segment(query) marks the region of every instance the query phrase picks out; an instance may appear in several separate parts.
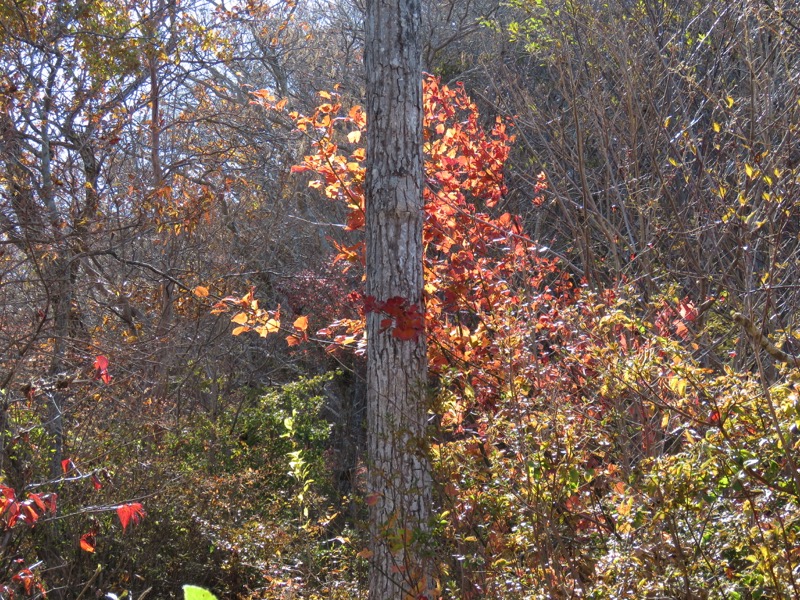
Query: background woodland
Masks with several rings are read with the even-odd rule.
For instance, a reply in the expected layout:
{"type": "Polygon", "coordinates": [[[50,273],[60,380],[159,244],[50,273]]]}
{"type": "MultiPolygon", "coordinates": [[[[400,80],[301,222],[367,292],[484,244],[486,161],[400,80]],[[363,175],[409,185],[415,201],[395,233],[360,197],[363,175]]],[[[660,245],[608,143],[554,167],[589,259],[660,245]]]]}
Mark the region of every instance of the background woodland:
{"type": "Polygon", "coordinates": [[[363,292],[363,7],[358,0],[220,3],[194,0],[6,0],[0,4],[0,598],[178,597],[182,583],[202,584],[222,598],[366,598],[364,312],[381,309],[397,335],[429,336],[430,440],[436,514],[428,542],[442,597],[465,599],[667,598],[800,599],[800,8],[791,0],[448,0],[425,3],[426,306],[424,315],[395,306],[366,307],[363,292]]]}

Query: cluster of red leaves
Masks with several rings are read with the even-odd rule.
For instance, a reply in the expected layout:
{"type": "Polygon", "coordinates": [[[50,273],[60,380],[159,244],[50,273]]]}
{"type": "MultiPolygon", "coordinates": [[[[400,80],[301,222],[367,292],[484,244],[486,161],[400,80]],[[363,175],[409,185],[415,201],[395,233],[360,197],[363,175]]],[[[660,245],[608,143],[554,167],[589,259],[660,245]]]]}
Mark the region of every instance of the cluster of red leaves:
{"type": "MultiPolygon", "coordinates": [[[[0,518],[3,530],[10,536],[10,530],[18,525],[26,525],[33,528],[41,517],[48,513],[52,514],[56,513],[57,494],[53,493],[42,494],[30,493],[25,500],[19,500],[14,489],[7,486],[0,486],[0,518]]],[[[22,589],[25,595],[30,596],[37,592],[44,594],[44,588],[39,580],[30,568],[25,567],[16,572],[11,578],[11,582],[22,589]]],[[[7,598],[15,598],[15,592],[13,586],[4,585],[0,587],[0,597],[7,598]]]]}
{"type": "Polygon", "coordinates": [[[372,296],[366,296],[364,309],[366,313],[372,312],[381,313],[386,316],[380,323],[381,331],[391,330],[391,335],[397,339],[405,341],[418,339],[425,329],[425,318],[417,304],[409,303],[407,299],[398,296],[392,297],[382,303],[372,296]]]}
{"type": "MultiPolygon", "coordinates": [[[[124,532],[129,525],[139,524],[146,514],[141,503],[135,502],[133,503],[127,503],[114,507],[124,532]]],[[[89,531],[83,534],[79,541],[80,549],[93,554],[96,550],[97,536],[99,532],[99,526],[94,524],[89,531]]]]}
{"type": "Polygon", "coordinates": [[[6,486],[0,486],[0,513],[3,529],[11,529],[18,523],[24,523],[32,527],[38,521],[41,516],[47,513],[55,513],[57,496],[55,493],[41,494],[29,493],[27,499],[23,501],[17,499],[15,490],[6,486]]]}
{"type": "MultiPolygon", "coordinates": [[[[135,502],[122,504],[118,506],[109,508],[109,510],[115,510],[117,514],[124,532],[130,523],[137,524],[145,517],[145,512],[141,503],[135,502]]],[[[67,458],[61,461],[62,472],[66,475],[72,471],[76,472],[79,478],[88,476],[95,491],[100,491],[103,486],[97,473],[93,473],[86,475],[82,475],[72,459],[67,458]]],[[[96,540],[99,529],[98,525],[94,524],[89,531],[83,534],[79,541],[80,548],[87,552],[93,553],[96,549],[96,540]]],[[[104,470],[100,472],[108,478],[108,473],[104,470]]]]}
{"type": "Polygon", "coordinates": [[[146,516],[141,503],[127,503],[117,507],[116,511],[124,532],[129,524],[137,524],[146,516]]]}
{"type": "Polygon", "coordinates": [[[689,324],[697,319],[698,315],[698,310],[692,301],[688,297],[676,302],[674,306],[664,301],[663,306],[656,319],[655,324],[658,334],[665,337],[670,336],[674,333],[682,340],[688,340],[690,333],[689,328],[689,324]]]}
{"type": "MultiPolygon", "coordinates": [[[[22,588],[26,596],[31,596],[36,592],[40,592],[44,598],[45,592],[45,588],[31,569],[27,568],[23,568],[13,575],[11,581],[22,588]]],[[[16,597],[15,589],[9,586],[4,585],[0,587],[0,594],[3,594],[2,598],[8,598],[12,600],[16,597]]]]}

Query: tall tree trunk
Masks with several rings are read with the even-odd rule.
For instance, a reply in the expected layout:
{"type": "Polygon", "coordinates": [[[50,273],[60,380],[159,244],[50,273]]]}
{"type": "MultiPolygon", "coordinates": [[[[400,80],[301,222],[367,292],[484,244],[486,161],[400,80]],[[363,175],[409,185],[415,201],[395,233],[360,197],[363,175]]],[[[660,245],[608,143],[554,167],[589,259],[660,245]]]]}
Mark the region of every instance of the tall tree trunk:
{"type": "MultiPolygon", "coordinates": [[[[366,13],[367,139],[366,212],[367,270],[367,293],[379,303],[398,296],[408,305],[422,306],[423,272],[422,262],[423,188],[421,64],[419,38],[420,0],[368,0],[366,13]]],[[[368,349],[367,383],[370,523],[371,544],[370,597],[375,600],[432,597],[433,581],[421,544],[430,514],[430,470],[425,451],[427,361],[424,334],[410,340],[400,340],[380,324],[387,316],[371,311],[367,317],[368,349]]]]}

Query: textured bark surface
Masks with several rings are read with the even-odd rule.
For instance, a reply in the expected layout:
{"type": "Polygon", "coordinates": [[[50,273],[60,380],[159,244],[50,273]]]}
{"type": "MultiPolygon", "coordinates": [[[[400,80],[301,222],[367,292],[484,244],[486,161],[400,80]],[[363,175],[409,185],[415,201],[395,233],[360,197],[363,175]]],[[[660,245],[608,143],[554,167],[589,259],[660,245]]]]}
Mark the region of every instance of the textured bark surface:
{"type": "MultiPolygon", "coordinates": [[[[422,251],[423,197],[421,66],[419,40],[420,5],[418,0],[368,0],[366,13],[367,139],[366,216],[367,266],[367,293],[380,302],[398,296],[421,306],[423,282],[422,251]]],[[[423,448],[426,420],[426,352],[424,335],[415,340],[401,341],[392,336],[390,331],[380,331],[381,314],[369,313],[367,322],[368,340],[368,430],[371,546],[370,599],[382,599],[431,597],[432,580],[421,551],[419,537],[426,530],[430,507],[430,472],[423,448]]]]}

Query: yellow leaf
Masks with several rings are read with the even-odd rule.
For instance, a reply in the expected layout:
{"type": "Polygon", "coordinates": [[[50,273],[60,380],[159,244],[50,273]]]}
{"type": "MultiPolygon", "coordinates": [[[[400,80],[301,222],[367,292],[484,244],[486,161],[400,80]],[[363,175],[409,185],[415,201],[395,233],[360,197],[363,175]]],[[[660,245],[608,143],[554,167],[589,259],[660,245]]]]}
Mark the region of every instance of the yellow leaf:
{"type": "Polygon", "coordinates": [[[245,312],[241,312],[232,317],[231,322],[241,325],[247,324],[248,320],[248,316],[245,312]]]}
{"type": "Polygon", "coordinates": [[[331,94],[325,91],[319,91],[318,94],[320,97],[325,99],[330,100],[331,98],[331,94]]]}
{"type": "Polygon", "coordinates": [[[622,516],[628,516],[631,512],[633,502],[633,498],[631,497],[621,503],[617,507],[617,513],[622,516]]]}
{"type": "Polygon", "coordinates": [[[207,287],[201,286],[196,286],[193,291],[194,295],[198,297],[199,298],[204,298],[209,296],[209,291],[207,287]]]}
{"type": "Polygon", "coordinates": [[[361,131],[357,130],[350,132],[347,136],[349,142],[355,144],[359,142],[361,138],[361,131]]]}
{"type": "Polygon", "coordinates": [[[733,107],[735,102],[734,99],[730,96],[729,95],[726,99],[727,101],[728,107],[731,108],[733,107]]]}
{"type": "Polygon", "coordinates": [[[712,125],[714,131],[718,133],[721,131],[721,127],[719,123],[714,122],[712,125]]]}
{"type": "Polygon", "coordinates": [[[754,171],[753,167],[748,164],[745,164],[745,170],[748,177],[751,178],[753,177],[754,171]]]}
{"type": "Polygon", "coordinates": [[[250,330],[250,328],[246,326],[240,326],[233,329],[232,334],[233,336],[237,336],[241,334],[250,330]]]}
{"type": "Polygon", "coordinates": [[[307,316],[300,316],[294,321],[293,326],[297,329],[301,331],[306,331],[308,326],[308,320],[307,316]]]}
{"type": "Polygon", "coordinates": [[[679,396],[684,396],[686,389],[687,385],[687,381],[685,379],[675,376],[669,379],[669,388],[679,396]]]}

